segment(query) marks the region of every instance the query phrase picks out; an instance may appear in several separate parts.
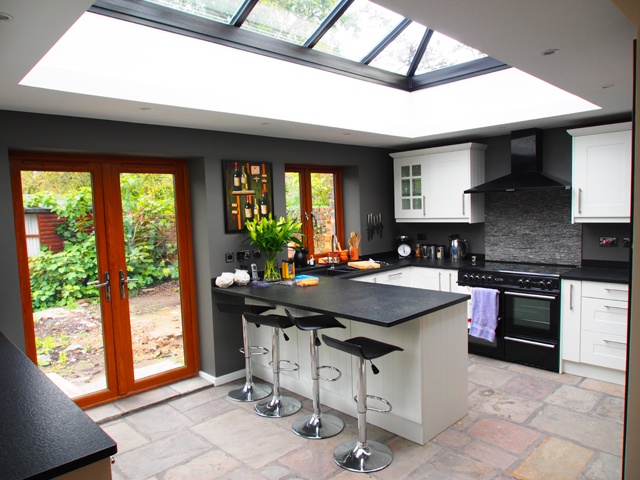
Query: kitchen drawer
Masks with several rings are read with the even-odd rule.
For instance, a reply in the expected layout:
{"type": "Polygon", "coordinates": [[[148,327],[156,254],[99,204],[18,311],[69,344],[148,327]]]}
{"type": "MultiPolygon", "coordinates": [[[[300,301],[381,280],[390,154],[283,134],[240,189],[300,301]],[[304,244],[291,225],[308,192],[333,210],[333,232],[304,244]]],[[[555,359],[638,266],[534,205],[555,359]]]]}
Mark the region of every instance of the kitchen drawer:
{"type": "Polygon", "coordinates": [[[587,297],[617,300],[628,301],[628,284],[611,283],[603,282],[582,281],[582,296],[587,297]]]}
{"type": "Polygon", "coordinates": [[[582,303],[582,330],[620,336],[626,338],[627,332],[628,302],[613,300],[605,300],[593,298],[583,298],[582,303]]]}
{"type": "Polygon", "coordinates": [[[585,363],[618,370],[625,370],[626,366],[626,353],[627,349],[626,340],[626,336],[621,336],[605,334],[595,332],[583,331],[581,337],[581,362],[585,363]]]}

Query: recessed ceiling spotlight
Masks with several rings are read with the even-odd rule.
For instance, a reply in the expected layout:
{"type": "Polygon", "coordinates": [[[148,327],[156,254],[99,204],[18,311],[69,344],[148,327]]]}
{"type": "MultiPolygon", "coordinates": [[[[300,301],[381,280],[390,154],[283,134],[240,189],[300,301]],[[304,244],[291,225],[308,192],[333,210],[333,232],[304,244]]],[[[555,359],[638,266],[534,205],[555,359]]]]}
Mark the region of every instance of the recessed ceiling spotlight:
{"type": "Polygon", "coordinates": [[[140,110],[143,111],[147,111],[151,110],[151,107],[140,107],[140,110]]]}
{"type": "Polygon", "coordinates": [[[612,87],[616,85],[612,83],[606,83],[608,84],[604,84],[600,87],[603,89],[607,89],[612,87]]]}
{"type": "Polygon", "coordinates": [[[11,15],[4,13],[0,12],[0,21],[9,21],[13,20],[13,17],[11,15]]]}
{"type": "Polygon", "coordinates": [[[270,125],[270,122],[264,121],[266,122],[261,122],[260,125],[265,125],[263,126],[270,125]]]}
{"type": "Polygon", "coordinates": [[[343,132],[343,135],[345,136],[349,136],[352,134],[349,132],[343,132]]]}
{"type": "Polygon", "coordinates": [[[559,49],[553,48],[545,50],[542,53],[543,56],[548,56],[553,55],[559,51],[559,49]]]}

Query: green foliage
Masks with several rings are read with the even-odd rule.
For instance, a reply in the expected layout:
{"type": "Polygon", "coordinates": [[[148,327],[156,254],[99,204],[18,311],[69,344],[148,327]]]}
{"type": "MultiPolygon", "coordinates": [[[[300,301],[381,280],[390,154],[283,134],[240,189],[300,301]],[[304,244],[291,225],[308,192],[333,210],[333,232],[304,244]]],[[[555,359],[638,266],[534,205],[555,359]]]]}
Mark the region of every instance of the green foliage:
{"type": "Polygon", "coordinates": [[[258,218],[246,222],[247,229],[249,233],[251,244],[256,245],[263,252],[282,252],[286,244],[291,243],[300,246],[302,242],[296,235],[300,234],[301,228],[301,223],[296,222],[289,217],[285,218],[281,216],[277,221],[270,213],[267,217],[258,218]]]}
{"type": "MultiPolygon", "coordinates": [[[[87,283],[96,280],[103,280],[97,269],[92,192],[89,186],[81,186],[62,193],[40,192],[25,197],[25,206],[40,206],[49,208],[65,221],[57,227],[57,231],[64,240],[64,250],[55,254],[43,246],[41,253],[29,259],[33,307],[35,311],[57,306],[73,307],[79,299],[98,297],[100,292],[96,287],[87,283]]],[[[127,277],[137,280],[128,284],[130,290],[139,289],[178,277],[178,262],[174,228],[175,214],[172,175],[122,174],[121,181],[125,252],[127,263],[127,277]]],[[[117,279],[112,279],[112,289],[117,289],[117,279]]]]}

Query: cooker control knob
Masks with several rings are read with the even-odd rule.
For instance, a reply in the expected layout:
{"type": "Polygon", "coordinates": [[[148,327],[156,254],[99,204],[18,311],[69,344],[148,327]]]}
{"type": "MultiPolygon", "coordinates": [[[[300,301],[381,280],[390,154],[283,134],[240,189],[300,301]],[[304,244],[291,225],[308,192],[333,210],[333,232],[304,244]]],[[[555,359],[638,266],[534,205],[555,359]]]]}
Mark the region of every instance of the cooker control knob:
{"type": "Polygon", "coordinates": [[[529,287],[531,282],[530,281],[529,279],[526,279],[524,283],[526,287],[529,287]]]}
{"type": "Polygon", "coordinates": [[[553,284],[551,280],[547,280],[546,285],[546,286],[548,289],[552,289],[553,288],[553,284]]]}
{"type": "Polygon", "coordinates": [[[482,283],[486,283],[486,279],[485,275],[482,275],[481,277],[481,281],[482,283]]]}
{"type": "Polygon", "coordinates": [[[475,278],[476,282],[480,282],[481,277],[479,276],[481,275],[476,275],[475,278]]]}
{"type": "Polygon", "coordinates": [[[465,282],[469,280],[469,276],[468,274],[464,274],[463,277],[463,279],[465,282]]]}
{"type": "Polygon", "coordinates": [[[544,289],[545,287],[545,281],[542,280],[538,282],[540,288],[544,289]]]}
{"type": "Polygon", "coordinates": [[[492,279],[492,277],[493,276],[489,275],[487,277],[487,283],[491,283],[492,279]]]}
{"type": "Polygon", "coordinates": [[[524,281],[521,277],[517,282],[519,286],[523,286],[524,285],[524,281]]]}

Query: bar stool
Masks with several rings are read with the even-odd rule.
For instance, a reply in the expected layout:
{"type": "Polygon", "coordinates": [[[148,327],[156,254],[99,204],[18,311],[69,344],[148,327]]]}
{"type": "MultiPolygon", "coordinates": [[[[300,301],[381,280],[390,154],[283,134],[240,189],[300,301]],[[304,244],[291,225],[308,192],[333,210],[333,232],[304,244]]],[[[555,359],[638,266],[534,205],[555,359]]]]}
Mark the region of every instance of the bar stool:
{"type": "Polygon", "coordinates": [[[274,306],[248,305],[223,302],[216,302],[216,306],[220,312],[238,314],[242,315],[243,347],[239,351],[244,354],[245,364],[245,385],[240,389],[230,391],[227,396],[231,400],[243,402],[250,402],[262,399],[271,394],[272,390],[269,385],[261,383],[254,383],[252,377],[251,356],[268,354],[268,349],[260,346],[249,346],[249,341],[245,314],[249,313],[260,314],[275,308],[274,306]]]}
{"type": "MultiPolygon", "coordinates": [[[[347,470],[365,473],[374,472],[387,467],[392,461],[393,455],[390,449],[380,442],[367,439],[366,411],[371,410],[383,413],[390,412],[392,408],[387,400],[367,394],[365,360],[371,360],[381,357],[394,351],[402,351],[402,348],[364,337],[356,337],[343,341],[322,335],[325,344],[329,346],[353,355],[358,358],[357,394],[355,398],[357,402],[358,420],[358,440],[346,442],[335,448],[333,456],[336,464],[347,470]],[[367,406],[367,398],[375,399],[387,405],[385,410],[367,406]]],[[[379,370],[371,363],[373,373],[378,374],[379,370]]]]}
{"type": "MultiPolygon", "coordinates": [[[[288,416],[297,412],[301,407],[301,402],[295,398],[282,396],[280,390],[280,371],[297,371],[299,367],[297,363],[287,360],[280,360],[280,356],[279,341],[280,331],[293,326],[293,324],[287,316],[271,314],[269,315],[258,315],[246,312],[245,317],[247,322],[253,323],[257,326],[264,325],[272,327],[272,360],[271,364],[273,373],[273,395],[270,401],[258,403],[254,409],[257,414],[265,417],[278,418],[288,416]],[[292,367],[281,367],[282,363],[292,365],[292,367]]],[[[289,340],[288,336],[282,331],[286,342],[289,340]]]]}
{"type": "Polygon", "coordinates": [[[299,317],[294,317],[289,311],[285,309],[288,318],[298,329],[310,332],[310,347],[312,390],[313,412],[295,421],[292,425],[292,431],[299,436],[310,439],[320,439],[335,436],[343,430],[344,422],[336,416],[328,414],[322,414],[320,406],[319,391],[319,379],[327,381],[335,381],[341,376],[341,372],[336,368],[331,366],[318,366],[319,360],[318,348],[321,344],[317,333],[319,329],[334,328],[347,328],[333,317],[328,315],[318,315],[299,317]],[[320,369],[331,369],[339,372],[335,378],[330,378],[319,375],[320,369]]]}

